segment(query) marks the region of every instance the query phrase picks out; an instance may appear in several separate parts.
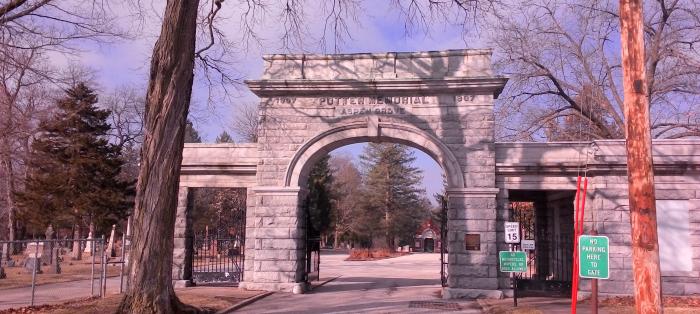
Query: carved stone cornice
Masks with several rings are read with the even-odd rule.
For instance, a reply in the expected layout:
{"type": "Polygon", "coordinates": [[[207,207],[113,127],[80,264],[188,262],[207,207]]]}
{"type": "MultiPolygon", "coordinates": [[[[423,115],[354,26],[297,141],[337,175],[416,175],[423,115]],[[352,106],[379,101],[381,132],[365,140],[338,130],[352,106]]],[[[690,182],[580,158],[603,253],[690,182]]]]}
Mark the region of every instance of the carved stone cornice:
{"type": "Polygon", "coordinates": [[[289,80],[251,80],[245,81],[252,92],[261,97],[288,96],[326,96],[330,93],[337,96],[350,96],[374,94],[407,95],[431,95],[445,93],[489,93],[497,97],[503,89],[508,79],[504,77],[464,77],[462,78],[449,78],[429,79],[425,78],[407,79],[337,80],[311,80],[307,79],[289,80]]]}

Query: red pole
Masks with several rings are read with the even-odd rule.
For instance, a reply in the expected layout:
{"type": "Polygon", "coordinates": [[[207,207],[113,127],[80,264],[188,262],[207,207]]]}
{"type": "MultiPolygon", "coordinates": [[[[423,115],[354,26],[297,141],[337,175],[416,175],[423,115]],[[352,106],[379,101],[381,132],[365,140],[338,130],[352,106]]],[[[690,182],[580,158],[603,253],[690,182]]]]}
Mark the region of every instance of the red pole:
{"type": "Polygon", "coordinates": [[[652,158],[647,77],[645,66],[645,55],[643,23],[643,2],[639,0],[620,0],[621,41],[624,95],[624,112],[626,124],[626,145],[629,192],[629,203],[631,226],[632,266],[634,281],[635,313],[662,313],[660,268],[655,199],[653,164],[652,158]]]}
{"type": "Polygon", "coordinates": [[[577,184],[575,200],[574,230],[574,240],[573,238],[574,245],[573,249],[572,274],[572,288],[571,292],[572,298],[571,309],[571,313],[576,314],[577,293],[578,289],[578,253],[577,249],[578,243],[578,230],[579,208],[580,194],[581,178],[579,175],[577,178],[577,184]]]}

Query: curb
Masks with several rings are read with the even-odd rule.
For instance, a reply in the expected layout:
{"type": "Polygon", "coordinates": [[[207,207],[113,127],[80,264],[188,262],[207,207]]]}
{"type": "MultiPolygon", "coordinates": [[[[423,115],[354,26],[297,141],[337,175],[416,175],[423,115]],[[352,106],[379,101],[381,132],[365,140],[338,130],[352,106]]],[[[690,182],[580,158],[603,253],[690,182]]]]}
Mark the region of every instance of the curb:
{"type": "Polygon", "coordinates": [[[255,296],[244,300],[229,307],[216,312],[216,314],[220,314],[231,313],[241,308],[253,303],[274,293],[275,292],[265,292],[263,293],[255,296]]]}

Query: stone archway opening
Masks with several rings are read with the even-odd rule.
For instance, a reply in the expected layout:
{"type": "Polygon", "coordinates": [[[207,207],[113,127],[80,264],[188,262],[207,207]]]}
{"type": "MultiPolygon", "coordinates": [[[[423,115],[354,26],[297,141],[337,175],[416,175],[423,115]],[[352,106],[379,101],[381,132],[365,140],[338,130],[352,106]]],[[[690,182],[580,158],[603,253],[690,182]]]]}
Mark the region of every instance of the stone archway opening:
{"type": "MultiPolygon", "coordinates": [[[[369,165],[361,163],[361,157],[369,146],[394,148],[395,141],[385,142],[359,142],[342,146],[317,159],[308,159],[309,163],[325,162],[328,155],[334,184],[339,189],[331,191],[336,197],[331,215],[335,219],[343,214],[342,226],[331,225],[327,233],[319,234],[313,230],[318,222],[306,207],[312,187],[307,183],[316,181],[300,178],[307,196],[302,203],[302,211],[307,218],[303,228],[307,235],[306,278],[312,285],[316,281],[338,276],[333,286],[361,282],[355,289],[383,289],[387,288],[420,291],[418,294],[437,294],[441,289],[441,246],[440,217],[441,204],[434,194],[444,193],[445,173],[435,159],[421,150],[401,144],[395,146],[403,149],[415,159],[404,166],[419,169],[422,177],[416,185],[416,196],[425,203],[418,203],[410,207],[392,208],[389,219],[384,214],[381,202],[376,201],[370,188],[368,180],[369,165]],[[398,231],[392,235],[393,244],[388,244],[385,235],[387,225],[398,231]],[[355,178],[348,178],[348,172],[354,172],[355,178]],[[317,261],[320,252],[320,265],[313,264],[317,261]],[[354,181],[359,185],[348,188],[354,181]],[[349,193],[352,195],[339,195],[335,193],[349,193]]],[[[318,174],[318,168],[312,168],[312,176],[318,174]]]]}

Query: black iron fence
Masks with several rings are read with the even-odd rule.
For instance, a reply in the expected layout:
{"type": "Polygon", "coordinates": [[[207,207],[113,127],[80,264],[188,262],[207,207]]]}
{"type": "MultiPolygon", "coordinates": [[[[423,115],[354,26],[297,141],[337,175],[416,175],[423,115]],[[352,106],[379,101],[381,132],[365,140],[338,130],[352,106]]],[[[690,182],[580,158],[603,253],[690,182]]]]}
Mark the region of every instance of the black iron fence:
{"type": "Polygon", "coordinates": [[[222,237],[202,235],[195,235],[193,243],[194,249],[194,255],[192,261],[192,277],[195,284],[217,284],[224,283],[235,284],[243,280],[244,260],[244,239],[242,234],[226,237],[222,237]]]}

